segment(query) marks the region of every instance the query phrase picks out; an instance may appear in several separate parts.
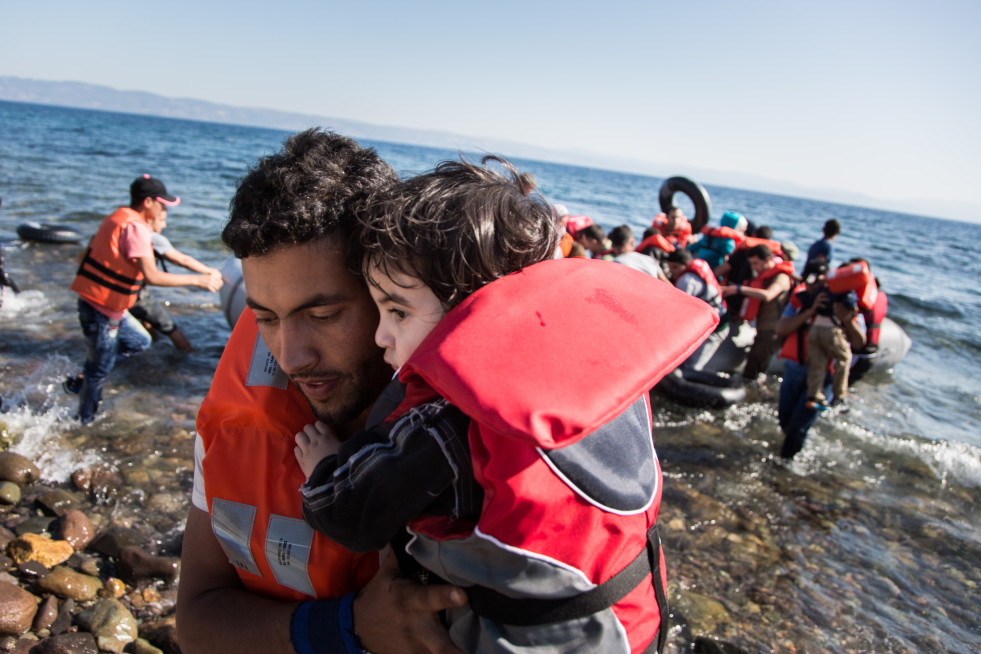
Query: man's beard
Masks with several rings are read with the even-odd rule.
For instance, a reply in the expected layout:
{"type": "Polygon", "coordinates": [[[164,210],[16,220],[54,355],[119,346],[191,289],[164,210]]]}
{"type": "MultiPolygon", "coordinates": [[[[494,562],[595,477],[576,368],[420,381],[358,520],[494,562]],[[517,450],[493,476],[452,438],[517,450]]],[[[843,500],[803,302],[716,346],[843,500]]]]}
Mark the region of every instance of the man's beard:
{"type": "Polygon", "coordinates": [[[343,378],[342,394],[332,399],[330,405],[315,403],[304,395],[313,413],[317,419],[335,428],[341,428],[356,420],[368,409],[372,406],[391,378],[391,368],[379,357],[363,364],[359,369],[343,378]]]}

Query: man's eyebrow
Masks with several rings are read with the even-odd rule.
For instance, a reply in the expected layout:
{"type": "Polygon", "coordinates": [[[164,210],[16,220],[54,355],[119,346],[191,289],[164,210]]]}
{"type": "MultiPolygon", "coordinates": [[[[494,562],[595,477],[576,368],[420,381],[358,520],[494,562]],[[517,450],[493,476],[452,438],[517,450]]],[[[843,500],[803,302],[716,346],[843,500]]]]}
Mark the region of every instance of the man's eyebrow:
{"type": "MultiPolygon", "coordinates": [[[[290,310],[286,315],[289,316],[313,308],[342,304],[350,301],[351,298],[349,294],[337,292],[339,293],[323,293],[312,296],[304,302],[290,310]]],[[[247,306],[254,311],[260,311],[274,313],[275,312],[257,302],[253,299],[247,296],[245,301],[247,306]]]]}

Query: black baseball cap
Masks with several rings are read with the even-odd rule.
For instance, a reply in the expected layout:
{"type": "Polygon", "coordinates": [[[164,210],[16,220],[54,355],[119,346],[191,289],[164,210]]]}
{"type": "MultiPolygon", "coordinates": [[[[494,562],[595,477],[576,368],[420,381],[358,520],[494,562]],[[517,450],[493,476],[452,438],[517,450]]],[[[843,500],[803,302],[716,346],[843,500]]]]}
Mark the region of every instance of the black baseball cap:
{"type": "Polygon", "coordinates": [[[131,204],[136,204],[141,202],[146,198],[153,198],[169,206],[177,206],[180,202],[180,198],[168,193],[163,182],[146,174],[134,180],[130,187],[131,199],[131,204]]]}
{"type": "Polygon", "coordinates": [[[829,268],[826,262],[820,259],[816,259],[808,262],[805,266],[802,273],[802,278],[804,279],[805,283],[812,284],[816,282],[818,277],[827,274],[829,268]]]}

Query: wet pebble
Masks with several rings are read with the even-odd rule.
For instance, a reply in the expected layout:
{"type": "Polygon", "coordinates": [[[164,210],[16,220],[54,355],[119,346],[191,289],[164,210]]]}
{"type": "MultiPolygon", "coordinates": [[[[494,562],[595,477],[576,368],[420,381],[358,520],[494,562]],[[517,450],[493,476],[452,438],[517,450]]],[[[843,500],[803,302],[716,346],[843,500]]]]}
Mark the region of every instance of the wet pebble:
{"type": "Polygon", "coordinates": [[[40,478],[40,469],[31,461],[22,455],[8,451],[0,452],[0,480],[10,481],[20,485],[28,484],[40,478]]]}
{"type": "Polygon", "coordinates": [[[169,582],[175,579],[179,571],[179,561],[176,557],[154,556],[147,553],[139,547],[129,546],[121,550],[118,556],[117,569],[121,578],[128,581],[134,581],[146,578],[160,578],[169,582]]]}
{"type": "Polygon", "coordinates": [[[5,481],[0,482],[0,503],[11,505],[17,504],[21,499],[21,493],[20,486],[14,482],[5,480],[5,481]]]}
{"type": "Polygon", "coordinates": [[[78,622],[81,627],[94,635],[99,649],[112,652],[122,652],[126,645],[136,639],[138,634],[138,628],[136,620],[130,612],[119,600],[112,598],[106,598],[98,601],[91,607],[79,614],[78,622]]]}
{"type": "Polygon", "coordinates": [[[55,540],[33,533],[27,533],[9,544],[7,550],[9,556],[19,565],[31,561],[35,561],[48,568],[53,567],[69,559],[74,553],[74,549],[68,541],[62,540],[55,540]]]}
{"type": "Polygon", "coordinates": [[[95,638],[92,634],[84,632],[67,633],[47,638],[41,641],[30,650],[30,654],[98,654],[99,650],[95,638]]]}
{"type": "Polygon", "coordinates": [[[6,582],[0,582],[0,633],[7,634],[21,634],[31,629],[38,607],[38,599],[31,593],[13,584],[6,582]]]}
{"type": "Polygon", "coordinates": [[[62,515],[57,523],[56,531],[62,539],[70,543],[76,551],[84,550],[91,542],[95,535],[95,527],[89,518],[80,509],[71,509],[62,515]]]}
{"type": "Polygon", "coordinates": [[[102,582],[97,578],[76,571],[64,566],[57,566],[50,573],[38,580],[38,587],[47,592],[54,593],[60,597],[78,600],[91,600],[96,598],[99,591],[102,587],[102,582]]]}

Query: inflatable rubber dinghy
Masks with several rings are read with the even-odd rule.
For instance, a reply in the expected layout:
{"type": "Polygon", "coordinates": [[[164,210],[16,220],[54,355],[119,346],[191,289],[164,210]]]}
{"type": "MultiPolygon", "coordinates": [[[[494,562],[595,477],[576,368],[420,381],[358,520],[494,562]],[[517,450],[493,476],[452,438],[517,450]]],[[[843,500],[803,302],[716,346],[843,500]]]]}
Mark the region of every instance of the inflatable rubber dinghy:
{"type": "Polygon", "coordinates": [[[228,325],[233,328],[246,305],[245,300],[246,296],[242,272],[241,261],[233,256],[227,259],[220,269],[223,281],[223,285],[219,292],[222,311],[228,325]]]}
{"type": "Polygon", "coordinates": [[[19,225],[16,230],[19,238],[25,241],[54,244],[67,244],[76,243],[82,240],[83,236],[80,232],[70,227],[54,224],[44,224],[36,222],[27,222],[19,225]]]}

